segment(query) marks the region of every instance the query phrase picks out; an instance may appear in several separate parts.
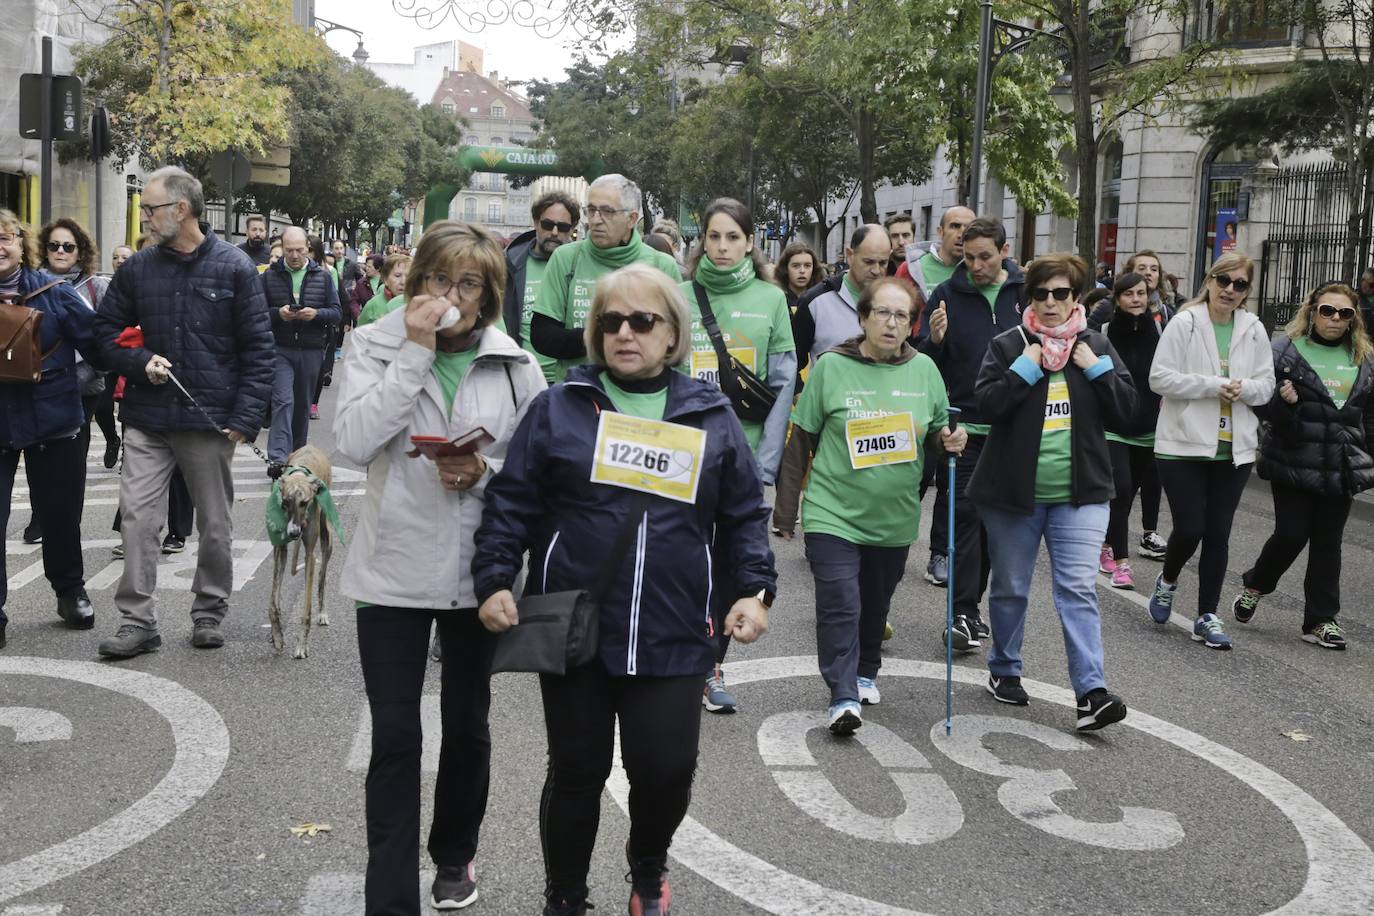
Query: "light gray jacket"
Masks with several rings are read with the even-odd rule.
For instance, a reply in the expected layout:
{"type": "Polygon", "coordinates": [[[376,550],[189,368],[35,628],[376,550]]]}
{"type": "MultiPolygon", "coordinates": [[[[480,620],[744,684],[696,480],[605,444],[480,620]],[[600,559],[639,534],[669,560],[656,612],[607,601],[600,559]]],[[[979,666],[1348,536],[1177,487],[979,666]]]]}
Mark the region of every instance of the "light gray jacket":
{"type": "Polygon", "coordinates": [[[533,398],[547,386],[536,360],[496,326],[484,328],[474,361],[458,387],[451,413],[446,415],[440,385],[431,370],[435,352],[405,339],[404,308],[354,332],[351,356],[346,360],[334,430],[339,453],[367,469],[367,495],[344,569],[341,590],[351,598],[365,603],[408,608],[439,609],[476,608],[471,569],[473,537],[481,521],[486,483],[501,470],[510,439],[533,398]],[[472,489],[452,492],[441,485],[435,464],[424,456],[409,458],[410,436],[460,437],[480,425],[497,440],[480,451],[488,469],[472,489]]]}

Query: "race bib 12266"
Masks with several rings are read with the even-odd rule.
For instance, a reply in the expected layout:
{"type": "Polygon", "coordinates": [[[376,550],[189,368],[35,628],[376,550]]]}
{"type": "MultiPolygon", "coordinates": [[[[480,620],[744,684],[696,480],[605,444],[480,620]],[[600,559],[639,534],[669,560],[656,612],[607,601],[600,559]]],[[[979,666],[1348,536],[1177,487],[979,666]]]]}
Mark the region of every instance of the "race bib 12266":
{"type": "Polygon", "coordinates": [[[695,503],[706,443],[705,430],[677,424],[640,418],[606,410],[601,412],[590,481],[657,495],[685,503],[695,503]]]}

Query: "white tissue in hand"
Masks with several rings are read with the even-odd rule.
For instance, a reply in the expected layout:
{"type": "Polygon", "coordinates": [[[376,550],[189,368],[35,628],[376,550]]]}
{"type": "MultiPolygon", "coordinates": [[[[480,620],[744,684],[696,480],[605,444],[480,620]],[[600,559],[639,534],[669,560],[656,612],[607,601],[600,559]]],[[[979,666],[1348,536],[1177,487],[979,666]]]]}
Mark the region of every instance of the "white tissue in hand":
{"type": "Polygon", "coordinates": [[[450,306],[441,318],[437,326],[436,330],[441,331],[449,328],[457,324],[461,319],[461,313],[457,307],[450,306]]]}

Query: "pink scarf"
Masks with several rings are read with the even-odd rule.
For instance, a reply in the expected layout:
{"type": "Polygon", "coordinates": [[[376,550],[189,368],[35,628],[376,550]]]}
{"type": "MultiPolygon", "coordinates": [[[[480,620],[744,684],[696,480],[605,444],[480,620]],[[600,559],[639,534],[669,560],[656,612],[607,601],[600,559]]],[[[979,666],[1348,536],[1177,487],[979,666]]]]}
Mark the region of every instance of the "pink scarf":
{"type": "Polygon", "coordinates": [[[1068,319],[1059,325],[1052,328],[1044,327],[1040,322],[1032,306],[1027,306],[1023,313],[1023,323],[1024,327],[1039,336],[1042,349],[1041,366],[1050,372],[1061,371],[1066,366],[1070,358],[1075,339],[1087,326],[1085,311],[1081,304],[1076,306],[1068,319]]]}

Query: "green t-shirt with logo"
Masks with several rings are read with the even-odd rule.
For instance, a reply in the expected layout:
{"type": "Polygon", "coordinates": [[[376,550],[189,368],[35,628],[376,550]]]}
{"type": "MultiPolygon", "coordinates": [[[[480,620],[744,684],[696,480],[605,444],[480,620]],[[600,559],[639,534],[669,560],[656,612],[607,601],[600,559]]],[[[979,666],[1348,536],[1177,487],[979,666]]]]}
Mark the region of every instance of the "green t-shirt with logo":
{"type": "Polygon", "coordinates": [[[1061,504],[1071,501],[1072,491],[1071,483],[1072,407],[1063,370],[1049,374],[1047,393],[1036,472],[1035,491],[1035,502],[1039,504],[1061,504]]]}
{"type": "Polygon", "coordinates": [[[478,352],[478,345],[474,345],[465,350],[451,353],[436,351],[432,372],[439,384],[442,392],[447,413],[451,416],[453,409],[453,403],[460,384],[478,352]]]}
{"type": "MultiPolygon", "coordinates": [[[[675,282],[681,282],[681,274],[675,259],[644,244],[637,229],[625,245],[604,249],[597,248],[589,239],[563,244],[548,258],[544,280],[540,283],[531,312],[553,318],[569,329],[585,327],[597,281],[606,274],[633,263],[647,263],[660,269],[675,282]]],[[[588,361],[584,358],[561,361],[563,371],[588,361]]]]}
{"type": "Polygon", "coordinates": [[[1359,367],[1353,364],[1349,349],[1345,345],[1328,346],[1305,337],[1295,341],[1295,346],[1299,353],[1314,371],[1337,408],[1343,407],[1348,399],[1358,375],[1359,367]]]}
{"type": "Polygon", "coordinates": [[[604,389],[619,412],[643,419],[661,421],[665,412],[668,392],[667,385],[657,391],[647,393],[626,391],[616,384],[608,372],[602,371],[599,376],[604,389]]]}
{"type": "Polygon", "coordinates": [[[525,266],[525,284],[520,323],[520,336],[523,348],[535,356],[548,383],[552,385],[562,380],[562,371],[558,360],[539,353],[534,349],[530,339],[530,331],[534,304],[549,261],[538,259],[531,255],[527,258],[525,266]]]}
{"type": "Polygon", "coordinates": [[[918,262],[922,275],[926,281],[927,288],[931,290],[950,279],[956,269],[958,262],[948,265],[932,252],[927,252],[918,262]]]}
{"type": "MultiPolygon", "coordinates": [[[[772,354],[793,352],[795,347],[785,295],[780,288],[757,278],[750,257],[746,257],[729,269],[716,268],[705,256],[697,266],[696,278],[707,291],[709,302],[727,349],[741,363],[763,380],[767,379],[768,359],[772,354]]],[[[692,315],[691,352],[687,361],[678,368],[686,374],[719,386],[718,357],[702,320],[691,281],[682,284],[682,291],[690,306],[692,315]]],[[[741,420],[750,448],[757,451],[764,423],[741,420]]]]}
{"type": "Polygon", "coordinates": [[[802,527],[807,534],[825,533],[865,546],[908,546],[919,537],[920,516],[919,486],[925,461],[924,440],[929,430],[947,424],[948,400],[944,382],[935,363],[922,353],[899,365],[864,362],[837,352],[826,352],[812,368],[808,382],[792,413],[792,422],[817,438],[816,452],[802,507],[802,527]]]}

